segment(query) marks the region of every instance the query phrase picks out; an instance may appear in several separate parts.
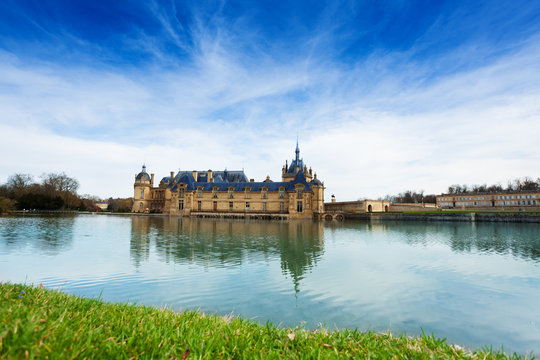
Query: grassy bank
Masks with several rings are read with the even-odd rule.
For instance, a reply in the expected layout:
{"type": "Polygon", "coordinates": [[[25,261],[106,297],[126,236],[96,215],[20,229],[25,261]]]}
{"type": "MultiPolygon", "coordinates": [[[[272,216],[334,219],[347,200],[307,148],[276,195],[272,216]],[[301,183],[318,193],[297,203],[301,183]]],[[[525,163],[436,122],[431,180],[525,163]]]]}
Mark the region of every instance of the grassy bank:
{"type": "Polygon", "coordinates": [[[235,317],[223,317],[191,311],[179,313],[164,309],[122,304],[110,304],[94,299],[81,298],[54,291],[20,285],[0,284],[0,357],[5,358],[152,358],[174,358],[178,359],[207,358],[374,358],[386,359],[391,358],[427,359],[433,358],[494,359],[519,358],[519,356],[484,350],[470,352],[430,336],[416,338],[346,330],[329,332],[323,329],[315,331],[281,328],[269,324],[262,325],[235,317]]]}

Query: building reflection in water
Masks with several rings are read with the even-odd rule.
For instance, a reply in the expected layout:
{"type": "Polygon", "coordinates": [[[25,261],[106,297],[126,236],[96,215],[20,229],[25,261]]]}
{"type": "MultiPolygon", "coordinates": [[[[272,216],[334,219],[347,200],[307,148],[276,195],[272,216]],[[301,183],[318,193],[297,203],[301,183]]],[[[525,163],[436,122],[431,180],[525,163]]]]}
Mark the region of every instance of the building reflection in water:
{"type": "Polygon", "coordinates": [[[160,259],[166,263],[193,264],[205,267],[230,267],[239,266],[246,261],[269,261],[275,259],[280,259],[282,273],[286,276],[291,276],[296,291],[299,292],[299,285],[305,274],[313,268],[324,252],[323,233],[323,223],[308,221],[268,221],[209,219],[139,216],[133,216],[132,224],[130,251],[132,259],[136,266],[148,260],[151,253],[155,251],[160,259]]]}
{"type": "Polygon", "coordinates": [[[427,246],[438,243],[447,245],[454,253],[494,253],[502,255],[509,254],[524,260],[540,261],[540,246],[539,225],[532,223],[503,223],[483,222],[477,223],[459,222],[376,221],[372,222],[347,221],[338,226],[342,229],[363,230],[376,234],[385,235],[384,240],[388,239],[387,235],[397,235],[393,238],[411,245],[420,245],[427,246]]]}

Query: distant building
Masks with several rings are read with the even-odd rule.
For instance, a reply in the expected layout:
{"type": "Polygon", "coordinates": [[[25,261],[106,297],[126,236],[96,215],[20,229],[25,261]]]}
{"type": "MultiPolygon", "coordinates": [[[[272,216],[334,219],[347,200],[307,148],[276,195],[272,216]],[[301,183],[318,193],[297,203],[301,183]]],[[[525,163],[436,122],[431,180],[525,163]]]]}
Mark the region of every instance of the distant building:
{"type": "Polygon", "coordinates": [[[94,206],[102,210],[106,210],[107,209],[109,204],[107,200],[101,200],[94,203],[94,206]]]}
{"type": "Polygon", "coordinates": [[[540,205],[540,191],[536,190],[534,191],[512,191],[492,193],[475,193],[453,194],[443,194],[436,197],[437,206],[444,209],[452,209],[497,208],[507,207],[518,209],[520,208],[525,209],[540,205]]]}
{"type": "Polygon", "coordinates": [[[239,171],[211,171],[180,171],[175,174],[171,171],[170,176],[162,178],[158,186],[154,187],[154,174],[148,174],[144,165],[141,172],[135,175],[133,212],[164,213],[172,215],[197,216],[277,217],[286,218],[312,218],[317,217],[324,212],[324,185],[313,172],[311,168],[307,168],[300,156],[300,151],[297,143],[295,156],[290,165],[286,162],[282,170],[282,178],[280,182],[272,182],[268,176],[263,182],[256,182],[252,179],[248,180],[243,170],[239,171]]]}

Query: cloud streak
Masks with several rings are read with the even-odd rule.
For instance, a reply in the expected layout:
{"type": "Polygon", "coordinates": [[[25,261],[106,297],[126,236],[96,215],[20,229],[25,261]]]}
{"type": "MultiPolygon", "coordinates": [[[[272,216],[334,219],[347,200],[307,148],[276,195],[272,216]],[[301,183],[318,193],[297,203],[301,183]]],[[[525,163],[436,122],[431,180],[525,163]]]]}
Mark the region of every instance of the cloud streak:
{"type": "MultiPolygon", "coordinates": [[[[134,28],[121,35],[125,48],[138,49],[146,59],[119,66],[120,61],[103,62],[115,49],[106,44],[91,44],[90,48],[100,54],[93,56],[77,47],[71,54],[78,62],[60,56],[52,59],[10,48],[4,40],[0,57],[0,126],[5,138],[0,151],[11,154],[0,171],[0,182],[15,172],[63,171],[81,180],[81,191],[104,196],[131,196],[132,176],[144,161],[158,178],[178,169],[245,168],[249,177],[278,179],[284,160],[292,158],[297,133],[305,160],[326,183],[328,196],[333,193],[341,200],[380,196],[414,188],[439,193],[452,183],[491,183],[521,176],[538,176],[535,166],[540,158],[540,150],[534,135],[540,132],[540,37],[534,26],[529,26],[519,40],[496,45],[487,40],[464,39],[448,49],[433,49],[436,33],[447,39],[448,29],[457,26],[457,11],[427,16],[424,31],[417,31],[405,47],[388,48],[390,37],[377,46],[365,47],[354,56],[343,55],[370,30],[340,24],[335,17],[345,16],[337,10],[291,27],[300,34],[286,42],[287,30],[274,39],[267,34],[274,30],[267,24],[256,24],[256,12],[244,11],[231,17],[226,4],[216,11],[163,6],[153,2],[145,9],[153,19],[152,31],[134,28]]],[[[531,15],[526,10],[509,19],[509,24],[531,15]]],[[[89,40],[70,34],[68,42],[84,44],[89,40]]],[[[484,32],[472,34],[471,38],[483,38],[484,32]]],[[[49,46],[65,50],[65,44],[49,46]]],[[[500,26],[500,18],[491,18],[500,26]]]]}

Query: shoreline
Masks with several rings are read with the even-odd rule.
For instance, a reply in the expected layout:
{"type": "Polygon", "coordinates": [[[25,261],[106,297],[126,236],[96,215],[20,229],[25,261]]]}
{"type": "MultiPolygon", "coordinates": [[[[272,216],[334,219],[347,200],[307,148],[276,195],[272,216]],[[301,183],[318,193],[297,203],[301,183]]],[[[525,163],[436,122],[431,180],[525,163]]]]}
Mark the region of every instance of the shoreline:
{"type": "Polygon", "coordinates": [[[352,358],[420,358],[481,359],[510,358],[527,359],[535,356],[514,353],[510,355],[487,347],[471,351],[457,345],[452,345],[432,334],[415,337],[346,329],[330,331],[322,327],[312,331],[301,328],[282,328],[269,323],[264,325],[235,316],[221,316],[193,311],[175,312],[169,309],[119,303],[108,303],[98,299],[85,298],[39,287],[1,282],[0,287],[0,314],[3,319],[0,329],[0,354],[15,358],[29,357],[46,358],[80,357],[101,358],[133,357],[180,358],[352,358]]]}
{"type": "Polygon", "coordinates": [[[508,223],[540,223],[540,212],[529,212],[495,211],[491,212],[487,211],[470,212],[466,211],[458,211],[454,212],[442,211],[440,212],[419,212],[397,213],[376,213],[354,214],[346,214],[344,219],[351,220],[384,221],[407,221],[430,222],[438,221],[441,222],[456,222],[487,223],[501,222],[508,223]]]}
{"type": "MultiPolygon", "coordinates": [[[[392,212],[362,213],[343,213],[344,220],[369,221],[407,221],[430,222],[438,221],[443,222],[493,222],[520,223],[540,223],[540,211],[490,211],[482,210],[478,211],[456,210],[447,210],[443,211],[404,212],[396,213],[392,212]]],[[[20,215],[63,214],[74,214],[119,216],[130,217],[162,217],[185,218],[179,215],[173,215],[158,213],[142,213],[71,211],[46,211],[16,210],[1,215],[20,215]]],[[[319,221],[328,223],[341,222],[341,220],[303,219],[275,219],[262,217],[255,220],[280,221],[300,220],[303,221],[319,221]]],[[[227,219],[227,217],[205,217],[193,216],[188,218],[206,218],[227,219]]],[[[242,219],[249,220],[253,218],[249,217],[235,216],[234,219],[242,219]]]]}

